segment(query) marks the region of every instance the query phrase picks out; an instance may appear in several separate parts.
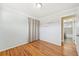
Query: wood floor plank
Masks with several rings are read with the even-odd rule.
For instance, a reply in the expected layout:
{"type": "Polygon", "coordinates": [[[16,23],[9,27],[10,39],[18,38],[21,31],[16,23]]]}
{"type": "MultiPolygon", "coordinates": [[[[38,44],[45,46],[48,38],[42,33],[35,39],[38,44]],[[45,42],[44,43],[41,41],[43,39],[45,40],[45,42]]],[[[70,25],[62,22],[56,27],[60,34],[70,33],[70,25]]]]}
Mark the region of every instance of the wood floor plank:
{"type": "Polygon", "coordinates": [[[44,41],[45,43],[43,43],[43,41],[41,42],[42,45],[44,45],[49,48],[50,50],[53,50],[54,53],[56,53],[56,55],[62,55],[62,47],[61,46],[59,46],[52,44],[51,45],[48,43],[44,41]],[[51,47],[54,47],[54,48],[51,48],[51,47]],[[55,49],[55,48],[57,48],[55,49]]]}
{"type": "MultiPolygon", "coordinates": [[[[56,55],[56,53],[54,53],[54,51],[50,49],[47,49],[48,47],[45,46],[44,44],[41,43],[39,45],[38,42],[35,42],[35,45],[37,43],[38,46],[41,46],[40,50],[42,48],[41,52],[45,53],[45,54],[50,55],[50,56],[53,55],[53,56],[56,55]],[[41,45],[40,45],[41,44],[41,45]],[[53,53],[54,53],[54,54],[53,53]]],[[[39,48],[38,48],[39,49],[39,48]]]]}
{"type": "Polygon", "coordinates": [[[51,53],[49,54],[54,53],[53,55],[61,55],[61,51],[59,50],[58,52],[58,49],[51,48],[52,46],[53,48],[53,46],[46,44],[42,42],[41,44],[45,46],[45,48],[47,51],[51,53]],[[46,49],[46,48],[48,48],[50,49],[46,49]]]}
{"type": "MultiPolygon", "coordinates": [[[[64,53],[61,46],[58,46],[54,44],[49,43],[44,41],[39,40],[28,44],[26,44],[13,48],[10,49],[5,51],[0,52],[0,56],[58,56],[65,55],[62,53],[64,53]]],[[[72,54],[74,54],[74,51],[72,51],[72,54]]],[[[76,55],[76,54],[75,53],[75,55],[76,55]]]]}

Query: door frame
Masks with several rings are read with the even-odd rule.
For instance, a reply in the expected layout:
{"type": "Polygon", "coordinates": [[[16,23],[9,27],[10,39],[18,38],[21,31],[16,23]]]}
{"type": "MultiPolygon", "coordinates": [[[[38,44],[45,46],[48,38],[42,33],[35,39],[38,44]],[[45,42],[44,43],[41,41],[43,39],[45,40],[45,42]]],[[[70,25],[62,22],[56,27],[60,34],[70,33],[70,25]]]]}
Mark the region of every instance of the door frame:
{"type": "Polygon", "coordinates": [[[69,15],[67,16],[61,17],[61,46],[64,47],[64,19],[73,18],[73,16],[75,21],[75,15],[69,15]]]}

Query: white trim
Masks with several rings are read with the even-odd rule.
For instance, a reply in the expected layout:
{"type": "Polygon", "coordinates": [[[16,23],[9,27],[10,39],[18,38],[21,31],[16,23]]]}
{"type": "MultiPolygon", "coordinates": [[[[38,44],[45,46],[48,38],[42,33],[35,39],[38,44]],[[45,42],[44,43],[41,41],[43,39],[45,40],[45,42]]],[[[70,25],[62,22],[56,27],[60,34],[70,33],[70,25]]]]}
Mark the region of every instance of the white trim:
{"type": "Polygon", "coordinates": [[[0,52],[13,48],[15,48],[22,45],[27,44],[29,43],[28,42],[17,44],[18,45],[14,46],[6,48],[0,50],[0,52]]]}

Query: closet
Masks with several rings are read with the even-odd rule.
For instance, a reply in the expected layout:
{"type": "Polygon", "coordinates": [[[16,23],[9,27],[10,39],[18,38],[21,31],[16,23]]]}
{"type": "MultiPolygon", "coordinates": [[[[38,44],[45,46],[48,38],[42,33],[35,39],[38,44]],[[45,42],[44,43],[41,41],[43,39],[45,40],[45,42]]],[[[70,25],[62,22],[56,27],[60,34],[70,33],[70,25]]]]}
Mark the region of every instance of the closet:
{"type": "Polygon", "coordinates": [[[29,31],[28,33],[29,35],[29,39],[28,42],[32,42],[38,40],[39,40],[39,31],[40,25],[40,21],[33,18],[28,17],[30,18],[28,18],[28,22],[29,26],[28,24],[29,28],[28,32],[29,31]]]}

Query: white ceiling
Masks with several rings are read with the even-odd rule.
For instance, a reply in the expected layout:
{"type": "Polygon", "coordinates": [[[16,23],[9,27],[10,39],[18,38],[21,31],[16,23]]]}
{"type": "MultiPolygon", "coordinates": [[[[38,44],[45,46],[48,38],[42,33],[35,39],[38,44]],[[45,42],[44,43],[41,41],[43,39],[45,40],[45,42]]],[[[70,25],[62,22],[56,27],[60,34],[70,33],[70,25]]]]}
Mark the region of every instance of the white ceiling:
{"type": "Polygon", "coordinates": [[[4,3],[3,5],[4,7],[8,7],[13,9],[17,9],[16,10],[24,13],[30,15],[28,16],[38,17],[36,18],[47,16],[52,14],[55,13],[59,12],[66,9],[74,8],[79,6],[79,4],[77,3],[43,3],[43,7],[42,8],[38,8],[34,7],[34,3],[4,3]]]}

